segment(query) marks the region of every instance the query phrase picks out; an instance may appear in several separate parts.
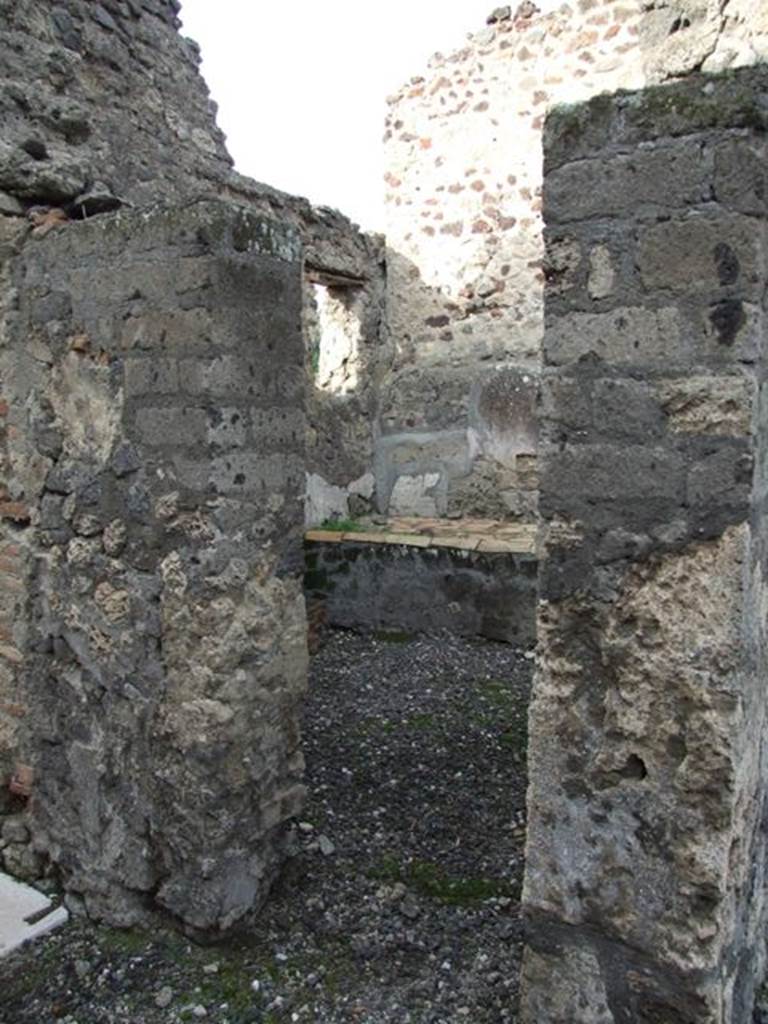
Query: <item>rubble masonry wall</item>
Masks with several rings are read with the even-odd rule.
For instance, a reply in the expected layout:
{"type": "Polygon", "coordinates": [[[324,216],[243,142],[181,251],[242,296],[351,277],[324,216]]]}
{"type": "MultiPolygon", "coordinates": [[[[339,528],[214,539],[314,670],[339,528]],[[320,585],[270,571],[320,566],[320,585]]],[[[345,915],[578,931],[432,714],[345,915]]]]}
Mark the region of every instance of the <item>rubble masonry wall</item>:
{"type": "Polygon", "coordinates": [[[530,722],[528,832],[523,903],[530,933],[523,974],[523,1020],[530,1024],[617,1024],[624,1021],[675,1021],[679,1024],[748,1024],[754,993],[765,969],[765,862],[766,482],[766,145],[768,72],[756,68],[606,97],[550,114],[545,131],[544,211],[547,251],[569,254],[546,291],[541,408],[542,449],[539,653],[530,722]]]}
{"type": "Polygon", "coordinates": [[[15,723],[13,755],[33,772],[25,822],[33,839],[27,853],[7,846],[3,858],[11,870],[17,857],[30,873],[49,862],[90,915],[119,924],[132,924],[150,910],[163,909],[191,930],[224,931],[262,900],[279,862],[282,822],[297,811],[303,794],[297,711],[306,675],[305,615],[301,588],[304,446],[300,241],[293,230],[223,203],[199,202],[169,211],[107,215],[23,241],[9,271],[16,299],[7,317],[0,362],[7,412],[6,486],[18,497],[0,508],[12,531],[17,616],[3,647],[2,717],[15,723]]]}
{"type": "Polygon", "coordinates": [[[78,0],[39,3],[35,0],[2,0],[0,7],[0,113],[4,132],[0,148],[0,188],[12,198],[1,198],[4,205],[22,212],[25,201],[62,206],[80,199],[88,213],[96,213],[116,199],[140,207],[199,193],[222,179],[231,166],[220,131],[215,127],[215,108],[197,71],[200,59],[197,46],[179,36],[176,0],[105,0],[89,3],[78,0]]]}
{"type": "Polygon", "coordinates": [[[188,929],[217,933],[262,901],[281,855],[283,822],[298,811],[302,793],[297,708],[306,679],[306,635],[301,591],[303,498],[308,463],[344,486],[372,464],[370,386],[333,409],[307,393],[307,355],[301,334],[304,278],[310,268],[354,278],[361,296],[366,352],[377,358],[383,289],[382,242],[360,233],[345,217],[233,173],[199,67],[198,47],[178,34],[177,0],[0,2],[0,381],[3,464],[0,494],[0,866],[27,879],[58,872],[73,904],[115,924],[132,923],[150,910],[166,911],[188,929]],[[304,409],[310,400],[317,422],[309,433],[304,409]]]}
{"type": "MultiPolygon", "coordinates": [[[[380,504],[402,514],[465,514],[534,520],[537,500],[535,396],[543,331],[543,292],[545,277],[557,278],[569,254],[551,245],[544,259],[541,212],[542,130],[546,113],[557,104],[583,101],[594,95],[682,76],[700,68],[711,71],[768,59],[768,8],[747,0],[655,0],[582,0],[543,16],[531,3],[499,8],[489,24],[452,53],[434,55],[427,69],[390,98],[385,135],[386,226],[388,250],[388,327],[395,364],[382,389],[376,473],[380,504]]],[[[598,252],[592,286],[598,294],[603,287],[598,252]]],[[[578,186],[592,193],[591,181],[578,186]]]]}
{"type": "Polygon", "coordinates": [[[350,496],[364,499],[360,511],[373,504],[373,436],[379,380],[389,363],[383,340],[384,260],[383,239],[363,234],[344,216],[235,173],[215,120],[216,108],[199,73],[200,53],[195,43],[179,35],[178,3],[173,0],[68,0],[40,3],[29,0],[0,0],[0,116],[4,129],[0,149],[0,215],[23,216],[32,204],[60,207],[71,217],[91,216],[123,206],[145,208],[159,202],[168,205],[204,195],[246,202],[253,210],[295,226],[303,241],[305,267],[353,280],[362,327],[357,386],[349,395],[329,397],[314,387],[308,389],[308,517],[311,522],[332,514],[348,515],[350,496]]]}

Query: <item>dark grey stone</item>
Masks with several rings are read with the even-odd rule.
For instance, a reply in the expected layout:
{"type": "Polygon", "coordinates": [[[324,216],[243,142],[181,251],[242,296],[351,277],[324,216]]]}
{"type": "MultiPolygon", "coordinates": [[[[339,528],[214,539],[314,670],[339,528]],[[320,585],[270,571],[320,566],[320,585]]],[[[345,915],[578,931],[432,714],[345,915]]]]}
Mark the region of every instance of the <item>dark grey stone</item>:
{"type": "Polygon", "coordinates": [[[74,51],[80,52],[82,47],[82,36],[71,16],[65,8],[61,6],[56,6],[51,13],[51,20],[57,35],[64,46],[74,51]]]}
{"type": "Polygon", "coordinates": [[[117,478],[121,478],[129,475],[135,472],[141,467],[142,461],[138,451],[134,445],[129,443],[121,443],[115,450],[110,460],[110,467],[117,478]]]}
{"type": "Polygon", "coordinates": [[[90,13],[92,18],[103,28],[110,32],[114,32],[118,31],[118,26],[114,19],[104,7],[98,3],[90,5],[90,13]]]}
{"type": "Polygon", "coordinates": [[[299,575],[305,426],[300,388],[291,394],[295,405],[280,409],[271,393],[255,404],[239,384],[266,363],[276,381],[302,367],[300,245],[295,227],[243,216],[237,205],[198,203],[180,210],[101,215],[28,240],[12,270],[15,280],[31,282],[21,292],[12,337],[26,372],[3,383],[35,412],[24,424],[23,441],[39,466],[43,457],[58,456],[38,494],[25,476],[30,505],[29,546],[33,566],[28,617],[31,656],[20,670],[19,692],[35,712],[24,722],[40,780],[35,793],[33,834],[59,867],[64,887],[81,895],[88,914],[125,927],[162,908],[203,934],[227,928],[264,899],[278,866],[285,820],[299,810],[302,794],[297,717],[306,666],[299,575]],[[218,392],[196,402],[170,389],[150,397],[122,390],[124,309],[145,338],[146,362],[167,359],[166,336],[175,329],[181,346],[193,317],[176,324],[180,297],[197,291],[205,280],[207,345],[212,361],[230,359],[218,392]],[[228,618],[224,662],[190,634],[186,610],[205,617],[224,600],[228,618]],[[254,637],[266,615],[282,633],[279,695],[263,684],[269,660],[254,637]],[[236,451],[215,451],[207,434],[237,414],[249,424],[236,451]],[[228,518],[209,507],[208,483],[221,478],[243,496],[227,505],[228,518]],[[107,851],[99,810],[106,800],[123,836],[118,860],[107,851]],[[192,453],[204,485],[199,491],[178,479],[178,453],[192,453]],[[204,661],[216,682],[216,698],[199,702],[193,679],[204,661]],[[209,719],[210,735],[202,739],[184,711],[198,706],[209,719]],[[26,358],[28,345],[47,339],[50,362],[26,358]],[[251,246],[235,251],[232,231],[246,222],[251,246]],[[76,378],[63,399],[58,391],[61,365],[76,378]],[[78,700],[61,700],[62,686],[77,685],[78,700]],[[62,321],[41,321],[41,306],[62,321]],[[89,339],[72,353],[72,337],[89,339]],[[250,756],[254,770],[241,771],[250,756]],[[265,776],[257,765],[273,765],[265,776]],[[137,295],[152,296],[142,307],[137,295]]]}
{"type": "Polygon", "coordinates": [[[429,632],[445,629],[461,635],[475,635],[526,646],[535,641],[536,587],[537,562],[533,556],[498,553],[463,552],[446,548],[430,549],[403,546],[349,542],[326,544],[308,541],[305,551],[306,562],[305,589],[309,599],[323,600],[330,624],[344,628],[385,629],[429,632]]]}

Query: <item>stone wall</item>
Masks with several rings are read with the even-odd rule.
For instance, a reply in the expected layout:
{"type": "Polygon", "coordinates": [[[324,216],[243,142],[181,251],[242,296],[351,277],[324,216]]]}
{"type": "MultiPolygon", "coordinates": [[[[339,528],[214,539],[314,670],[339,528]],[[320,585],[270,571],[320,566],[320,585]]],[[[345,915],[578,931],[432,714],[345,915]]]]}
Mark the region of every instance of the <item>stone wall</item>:
{"type": "Polygon", "coordinates": [[[523,899],[530,937],[524,966],[522,1018],[528,1024],[612,1024],[627,1021],[674,1021],[678,1024],[746,1024],[751,1021],[754,989],[765,969],[765,861],[766,485],[766,145],[768,74],[764,69],[692,77],[684,83],[602,98],[551,114],[545,132],[545,212],[547,251],[570,256],[547,290],[541,404],[543,553],[540,571],[539,657],[530,722],[527,866],[523,899]],[[603,287],[593,287],[598,265],[603,287]]]}
{"type": "Polygon", "coordinates": [[[0,513],[0,861],[8,870],[31,879],[46,871],[59,872],[72,902],[113,923],[128,924],[150,909],[166,911],[191,930],[222,931],[262,900],[279,861],[284,823],[298,808],[302,795],[297,706],[307,676],[301,540],[306,469],[343,488],[372,464],[372,368],[378,364],[384,275],[382,241],[361,234],[344,216],[233,173],[199,69],[198,47],[178,35],[177,0],[0,2],[0,413],[3,467],[0,513]],[[356,392],[332,403],[305,387],[310,359],[301,331],[307,276],[319,273],[355,282],[362,329],[365,378],[356,392]]]}
{"type": "Polygon", "coordinates": [[[308,608],[323,607],[322,621],[341,628],[367,631],[386,630],[432,633],[446,631],[454,635],[479,636],[528,648],[536,640],[537,560],[534,553],[491,552],[453,548],[346,540],[342,543],[307,540],[305,584],[308,608]]]}
{"type": "MultiPolygon", "coordinates": [[[[556,285],[566,271],[571,254],[567,247],[550,246],[545,262],[541,222],[542,128],[547,111],[555,105],[686,74],[702,66],[707,72],[768,58],[768,10],[747,0],[656,0],[583,0],[542,16],[532,3],[498,8],[487,27],[469,37],[463,49],[435,55],[424,74],[411,79],[389,102],[385,139],[388,264],[388,318],[395,365],[382,393],[377,483],[384,508],[391,497],[399,514],[460,512],[471,502],[471,514],[532,518],[536,503],[536,422],[533,406],[541,347],[544,280],[556,285]]],[[[602,253],[596,252],[591,287],[598,297],[606,285],[602,253]]],[[[592,183],[575,184],[589,201],[592,183]]]]}
{"type": "MultiPolygon", "coordinates": [[[[0,457],[3,465],[2,503],[0,507],[0,553],[2,573],[0,577],[0,751],[0,815],[12,807],[13,799],[8,787],[18,760],[19,736],[22,720],[27,714],[26,706],[19,698],[18,676],[22,658],[18,650],[26,644],[27,624],[27,593],[25,584],[27,573],[27,548],[18,542],[17,533],[29,519],[28,508],[21,493],[14,495],[7,485],[6,478],[12,448],[15,443],[15,431],[8,421],[11,408],[8,397],[3,393],[0,397],[0,411],[2,422],[0,457]]],[[[8,318],[12,315],[15,297],[10,275],[13,262],[27,232],[26,225],[20,219],[0,216],[0,342],[4,348],[8,345],[9,331],[8,318]]],[[[24,850],[17,850],[16,860],[31,859],[33,869],[35,857],[29,857],[24,850]]]]}
{"type": "Polygon", "coordinates": [[[4,126],[0,153],[0,188],[12,198],[0,196],[3,206],[15,206],[18,201],[71,206],[74,213],[91,215],[122,203],[141,206],[202,191],[225,176],[231,163],[214,120],[215,108],[198,73],[199,53],[196,46],[178,35],[177,0],[103,0],[97,3],[80,0],[2,0],[0,7],[0,117],[4,126]]]}
{"type": "Polygon", "coordinates": [[[32,832],[31,850],[5,849],[6,866],[32,873],[50,863],[91,915],[119,924],[132,924],[149,909],[163,909],[191,930],[223,931],[261,901],[276,870],[285,818],[297,812],[303,794],[297,711],[306,673],[305,619],[301,589],[304,447],[301,245],[293,229],[222,203],[198,202],[168,211],[106,215],[25,240],[9,267],[15,300],[7,315],[0,364],[7,410],[5,549],[18,617],[3,646],[1,721],[15,731],[0,755],[7,773],[9,752],[31,782],[25,822],[32,832]]]}
{"type": "Polygon", "coordinates": [[[378,382],[389,364],[382,336],[384,277],[383,240],[363,234],[343,215],[233,173],[222,135],[215,123],[215,107],[199,74],[199,47],[178,35],[177,0],[159,0],[38,2],[10,0],[0,3],[0,116],[4,129],[0,150],[0,214],[44,216],[36,207],[57,208],[60,220],[87,217],[122,207],[142,208],[157,202],[174,203],[201,196],[228,197],[247,204],[255,211],[295,226],[303,241],[306,267],[352,284],[362,326],[358,386],[345,396],[328,396],[316,387],[309,388],[308,517],[312,522],[331,514],[349,515],[349,498],[357,494],[366,504],[373,504],[373,434],[378,382]]]}

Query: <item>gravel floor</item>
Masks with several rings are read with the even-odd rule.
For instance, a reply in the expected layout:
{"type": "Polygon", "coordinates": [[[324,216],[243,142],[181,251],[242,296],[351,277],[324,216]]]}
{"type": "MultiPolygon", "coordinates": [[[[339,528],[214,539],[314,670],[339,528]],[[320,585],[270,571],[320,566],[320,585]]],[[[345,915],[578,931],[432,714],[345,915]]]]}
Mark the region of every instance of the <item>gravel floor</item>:
{"type": "Polygon", "coordinates": [[[249,935],[226,945],[200,948],[173,934],[111,931],[80,921],[0,962],[0,1023],[5,1024],[163,1024],[199,1020],[233,1024],[305,1021],[321,1024],[445,1024],[513,1021],[522,941],[518,902],[523,865],[526,717],[531,665],[523,652],[505,645],[446,637],[362,636],[337,630],[314,659],[305,719],[305,746],[311,795],[303,818],[295,827],[294,854],[270,903],[249,935]]]}

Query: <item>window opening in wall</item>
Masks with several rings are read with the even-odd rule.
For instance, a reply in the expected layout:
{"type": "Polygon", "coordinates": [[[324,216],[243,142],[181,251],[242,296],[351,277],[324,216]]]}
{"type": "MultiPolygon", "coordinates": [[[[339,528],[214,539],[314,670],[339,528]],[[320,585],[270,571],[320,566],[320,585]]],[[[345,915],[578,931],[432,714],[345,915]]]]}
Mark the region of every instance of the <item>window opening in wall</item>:
{"type": "Polygon", "coordinates": [[[362,300],[360,280],[322,271],[308,270],[305,294],[305,332],[309,365],[313,381],[317,390],[335,395],[349,394],[357,388],[359,380],[362,300]]]}

